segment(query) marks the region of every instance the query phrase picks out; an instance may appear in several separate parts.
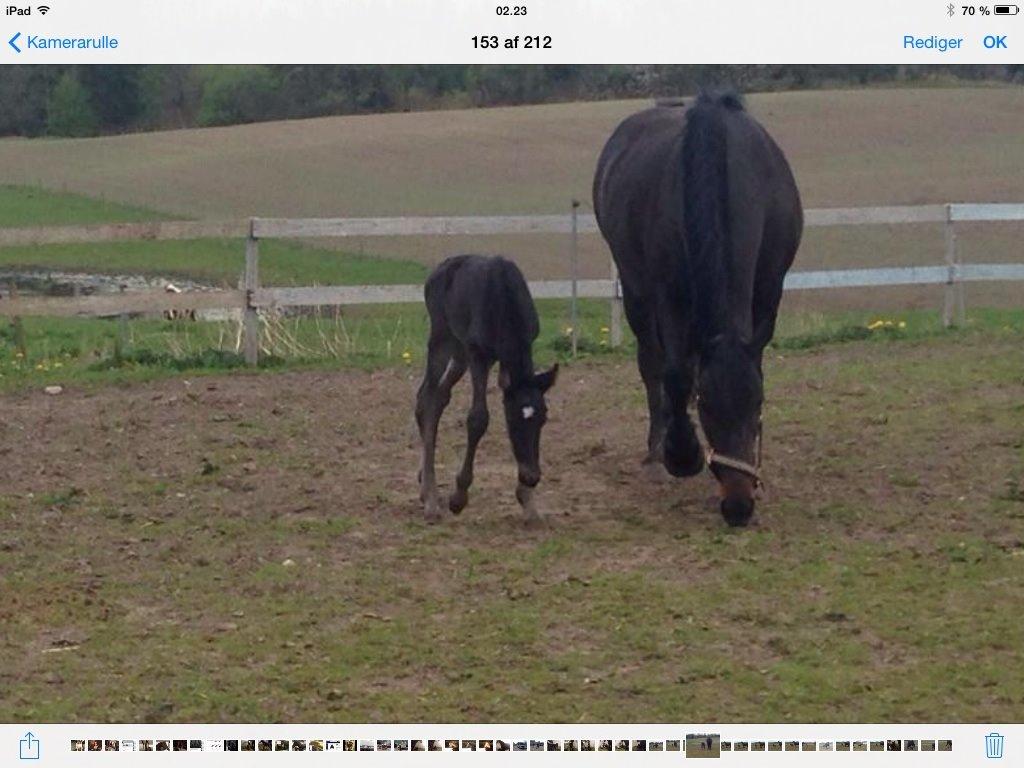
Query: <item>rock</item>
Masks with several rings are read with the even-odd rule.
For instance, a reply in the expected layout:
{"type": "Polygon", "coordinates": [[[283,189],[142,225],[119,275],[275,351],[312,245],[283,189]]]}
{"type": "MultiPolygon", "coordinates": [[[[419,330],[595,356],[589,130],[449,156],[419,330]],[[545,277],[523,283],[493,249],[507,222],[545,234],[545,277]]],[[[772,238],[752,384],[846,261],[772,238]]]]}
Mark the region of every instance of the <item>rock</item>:
{"type": "Polygon", "coordinates": [[[59,385],[52,385],[44,388],[44,392],[49,395],[60,395],[63,391],[63,387],[59,385]]]}

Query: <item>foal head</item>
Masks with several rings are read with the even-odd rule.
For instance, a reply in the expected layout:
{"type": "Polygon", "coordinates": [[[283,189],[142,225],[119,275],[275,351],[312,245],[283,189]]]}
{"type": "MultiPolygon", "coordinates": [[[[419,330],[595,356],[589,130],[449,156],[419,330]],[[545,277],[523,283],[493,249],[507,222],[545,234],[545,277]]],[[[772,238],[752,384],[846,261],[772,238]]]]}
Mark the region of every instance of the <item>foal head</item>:
{"type": "Polygon", "coordinates": [[[503,373],[498,379],[503,392],[503,401],[509,436],[518,466],[518,477],[521,484],[531,488],[537,485],[541,477],[540,462],[540,432],[547,418],[547,410],[543,395],[557,380],[558,364],[546,371],[529,375],[525,380],[513,382],[503,373]]]}
{"type": "Polygon", "coordinates": [[[710,447],[708,463],[720,486],[721,511],[729,526],[745,526],[754,513],[754,497],[758,483],[758,447],[763,390],[761,370],[752,346],[733,336],[718,336],[711,340],[703,357],[697,389],[699,418],[710,447]]]}

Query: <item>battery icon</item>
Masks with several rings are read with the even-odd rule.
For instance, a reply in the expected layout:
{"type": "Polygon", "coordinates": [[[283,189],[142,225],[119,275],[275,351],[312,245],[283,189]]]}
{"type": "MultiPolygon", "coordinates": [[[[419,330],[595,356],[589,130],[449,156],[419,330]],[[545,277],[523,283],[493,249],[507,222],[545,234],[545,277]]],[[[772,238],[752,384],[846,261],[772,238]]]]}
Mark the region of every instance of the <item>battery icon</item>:
{"type": "Polygon", "coordinates": [[[994,15],[1017,15],[1019,12],[1019,7],[1016,5],[994,5],[994,15]]]}

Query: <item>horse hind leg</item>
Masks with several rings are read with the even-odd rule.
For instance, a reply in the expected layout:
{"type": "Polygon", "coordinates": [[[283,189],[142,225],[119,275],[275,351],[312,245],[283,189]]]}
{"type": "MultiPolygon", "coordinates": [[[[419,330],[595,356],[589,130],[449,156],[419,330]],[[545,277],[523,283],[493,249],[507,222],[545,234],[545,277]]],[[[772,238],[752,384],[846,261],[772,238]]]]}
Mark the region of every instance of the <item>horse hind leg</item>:
{"type": "Polygon", "coordinates": [[[438,424],[443,413],[450,400],[451,390],[464,373],[465,364],[457,348],[446,340],[439,342],[432,341],[428,348],[428,359],[424,378],[418,391],[415,412],[422,445],[421,465],[418,475],[420,487],[420,499],[424,506],[424,516],[427,521],[434,522],[440,520],[443,505],[437,488],[435,468],[435,455],[438,424]]]}

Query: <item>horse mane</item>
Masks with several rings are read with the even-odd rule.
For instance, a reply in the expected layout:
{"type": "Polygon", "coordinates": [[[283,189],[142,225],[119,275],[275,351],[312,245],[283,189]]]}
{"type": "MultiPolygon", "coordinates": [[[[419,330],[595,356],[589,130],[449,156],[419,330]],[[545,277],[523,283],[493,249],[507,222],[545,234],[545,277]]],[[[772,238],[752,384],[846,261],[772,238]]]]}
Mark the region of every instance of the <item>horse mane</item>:
{"type": "Polygon", "coordinates": [[[728,215],[729,200],[726,131],[723,113],[745,110],[741,97],[733,92],[718,93],[702,91],[693,105],[687,110],[682,149],[684,223],[686,252],[684,277],[690,290],[699,350],[706,353],[709,340],[724,330],[729,273],[727,267],[731,252],[728,215]]]}

